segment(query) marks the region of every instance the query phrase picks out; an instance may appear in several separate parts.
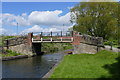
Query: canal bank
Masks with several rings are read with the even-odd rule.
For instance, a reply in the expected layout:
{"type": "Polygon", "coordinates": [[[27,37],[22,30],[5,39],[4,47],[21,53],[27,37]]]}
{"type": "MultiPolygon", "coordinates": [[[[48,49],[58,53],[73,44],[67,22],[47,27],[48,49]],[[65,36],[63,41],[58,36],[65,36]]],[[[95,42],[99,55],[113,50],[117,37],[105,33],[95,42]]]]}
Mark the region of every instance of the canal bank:
{"type": "Polygon", "coordinates": [[[66,50],[62,52],[63,54],[63,55],[62,59],[55,64],[49,71],[49,72],[45,74],[42,78],[50,78],[50,77],[53,73],[53,72],[61,62],[62,62],[65,55],[72,54],[73,53],[73,49],[68,49],[70,50],[66,50]]]}

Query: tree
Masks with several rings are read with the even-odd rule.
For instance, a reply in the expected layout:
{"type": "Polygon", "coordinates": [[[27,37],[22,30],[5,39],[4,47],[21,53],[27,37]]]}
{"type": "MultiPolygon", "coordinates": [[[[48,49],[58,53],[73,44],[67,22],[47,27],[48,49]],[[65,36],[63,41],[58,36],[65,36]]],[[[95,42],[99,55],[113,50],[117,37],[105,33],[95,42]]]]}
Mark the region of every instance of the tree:
{"type": "Polygon", "coordinates": [[[74,21],[77,23],[75,24],[77,25],[73,26],[73,30],[83,33],[98,37],[99,35],[99,37],[103,37],[105,39],[109,39],[110,37],[114,37],[115,39],[115,36],[118,32],[118,23],[119,19],[118,21],[119,10],[118,5],[120,5],[119,3],[115,2],[82,2],[78,4],[71,9],[71,14],[72,12],[71,19],[72,23],[74,21]]]}

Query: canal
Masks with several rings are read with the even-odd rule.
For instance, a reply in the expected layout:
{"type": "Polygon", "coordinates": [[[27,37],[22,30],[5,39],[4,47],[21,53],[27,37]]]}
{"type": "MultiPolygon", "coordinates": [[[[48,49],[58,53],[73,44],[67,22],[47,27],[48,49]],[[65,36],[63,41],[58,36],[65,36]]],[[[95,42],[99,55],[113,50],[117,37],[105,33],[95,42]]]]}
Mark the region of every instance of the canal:
{"type": "Polygon", "coordinates": [[[7,61],[3,61],[2,64],[2,78],[41,78],[48,72],[49,72],[50,69],[59,61],[63,58],[64,54],[62,53],[56,53],[52,54],[45,54],[41,56],[30,57],[30,58],[19,59],[7,61]]]}

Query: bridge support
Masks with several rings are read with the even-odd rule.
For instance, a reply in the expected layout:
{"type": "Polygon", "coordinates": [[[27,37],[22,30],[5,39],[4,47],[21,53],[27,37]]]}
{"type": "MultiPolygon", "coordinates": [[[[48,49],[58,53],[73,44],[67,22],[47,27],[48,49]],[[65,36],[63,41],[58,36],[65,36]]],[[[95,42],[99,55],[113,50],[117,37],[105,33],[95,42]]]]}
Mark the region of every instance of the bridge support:
{"type": "Polygon", "coordinates": [[[72,44],[74,49],[73,54],[74,54],[78,53],[76,52],[78,47],[77,47],[80,43],[80,36],[77,36],[80,34],[77,32],[73,32],[73,40],[72,44]]]}
{"type": "Polygon", "coordinates": [[[93,54],[97,53],[99,51],[104,49],[103,40],[103,38],[99,37],[94,37],[87,35],[81,35],[77,36],[75,33],[74,41],[73,42],[74,52],[72,53],[77,54],[84,53],[93,54]]]}
{"type": "MultiPolygon", "coordinates": [[[[28,41],[27,42],[29,46],[30,47],[33,54],[40,55],[41,53],[41,43],[32,43],[33,33],[28,33],[28,40],[27,38],[28,41]]],[[[40,39],[40,36],[38,34],[37,38],[40,39]]]]}

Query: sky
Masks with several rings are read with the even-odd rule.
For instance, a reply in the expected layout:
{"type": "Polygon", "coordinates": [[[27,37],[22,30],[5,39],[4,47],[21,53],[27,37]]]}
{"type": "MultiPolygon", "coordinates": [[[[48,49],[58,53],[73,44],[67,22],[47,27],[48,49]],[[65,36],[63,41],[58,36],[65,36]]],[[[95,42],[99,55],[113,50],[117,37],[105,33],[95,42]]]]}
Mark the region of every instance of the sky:
{"type": "MultiPolygon", "coordinates": [[[[79,3],[77,2],[2,2],[2,21],[0,23],[1,25],[2,23],[2,27],[0,27],[0,32],[4,33],[5,34],[9,34],[13,35],[18,34],[22,34],[32,32],[45,32],[56,31],[60,31],[62,30],[67,31],[68,29],[69,28],[73,26],[74,25],[70,23],[70,8],[71,8],[75,5],[79,3]]],[[[1,15],[0,18],[1,19],[1,15]]]]}
{"type": "MultiPolygon", "coordinates": [[[[19,34],[25,34],[31,32],[42,32],[59,31],[66,31],[74,25],[70,23],[70,9],[80,2],[9,2],[6,0],[3,1],[5,2],[0,3],[0,8],[2,4],[2,14],[0,14],[0,25],[2,25],[2,27],[0,27],[0,34],[14,35],[19,34]]],[[[16,0],[19,1],[21,0],[16,0]]],[[[120,0],[115,0],[118,1],[120,0]]],[[[23,0],[25,1],[27,0],[23,0]]]]}

